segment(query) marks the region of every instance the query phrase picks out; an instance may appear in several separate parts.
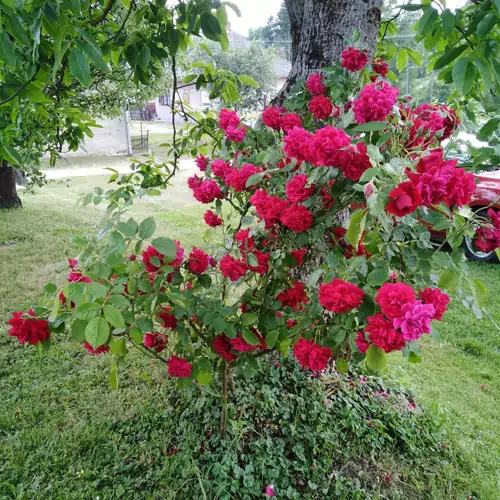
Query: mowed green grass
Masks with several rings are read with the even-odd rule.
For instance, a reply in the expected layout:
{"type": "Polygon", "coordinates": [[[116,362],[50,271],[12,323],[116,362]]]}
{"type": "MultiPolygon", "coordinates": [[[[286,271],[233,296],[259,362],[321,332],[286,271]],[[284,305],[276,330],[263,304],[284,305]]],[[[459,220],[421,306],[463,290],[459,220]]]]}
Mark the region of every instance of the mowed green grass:
{"type": "MultiPolygon", "coordinates": [[[[90,357],[73,341],[58,339],[49,354],[38,355],[32,348],[23,348],[7,335],[6,322],[12,310],[26,309],[38,300],[43,284],[48,281],[64,281],[64,273],[56,273],[65,266],[65,259],[75,255],[73,236],[95,231],[99,227],[104,207],[75,207],[75,196],[87,192],[97,185],[105,187],[106,177],[74,178],[69,184],[51,184],[32,196],[23,196],[24,208],[18,211],[0,212],[0,442],[0,498],[95,498],[97,493],[103,498],[119,498],[132,482],[141,492],[140,498],[167,498],[170,494],[160,465],[169,451],[169,436],[161,432],[162,409],[171,388],[163,367],[134,355],[128,361],[129,368],[120,380],[120,391],[110,392],[107,379],[109,359],[90,357]]],[[[498,466],[500,462],[500,334],[487,319],[479,320],[458,304],[454,304],[439,327],[442,338],[440,344],[428,338],[423,344],[423,362],[415,365],[408,364],[398,355],[392,355],[389,375],[395,375],[417,392],[418,402],[440,414],[449,435],[448,447],[459,450],[449,480],[479,498],[496,499],[500,490],[498,466]]],[[[153,215],[158,223],[158,233],[181,240],[186,248],[202,244],[206,227],[201,219],[205,208],[195,203],[179,181],[165,197],[141,200],[132,213],[137,220],[153,215]]],[[[493,316],[500,320],[500,266],[470,264],[473,274],[485,282],[489,291],[488,308],[493,316]]]]}

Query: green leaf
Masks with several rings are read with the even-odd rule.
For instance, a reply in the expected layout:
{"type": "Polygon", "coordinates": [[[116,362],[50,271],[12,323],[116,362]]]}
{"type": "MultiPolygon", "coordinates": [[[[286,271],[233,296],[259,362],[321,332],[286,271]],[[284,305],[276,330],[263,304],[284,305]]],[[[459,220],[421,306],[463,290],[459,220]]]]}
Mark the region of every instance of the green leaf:
{"type": "Polygon", "coordinates": [[[369,347],[366,353],[366,363],[368,368],[375,372],[380,372],[387,364],[387,359],[385,351],[384,351],[373,344],[369,346],[369,347]]]}
{"type": "Polygon", "coordinates": [[[419,20],[417,30],[419,34],[424,36],[429,33],[432,29],[436,20],[438,19],[438,12],[435,8],[427,7],[424,12],[422,16],[419,20]]]}
{"type": "Polygon", "coordinates": [[[421,356],[417,353],[413,351],[410,351],[408,357],[408,362],[411,363],[420,363],[422,359],[421,360],[421,356]]]}
{"type": "Polygon", "coordinates": [[[257,88],[259,87],[259,85],[251,76],[247,75],[240,75],[239,78],[242,82],[252,87],[257,88]]]}
{"type": "Polygon", "coordinates": [[[481,20],[477,26],[476,31],[478,38],[484,38],[493,28],[497,23],[497,16],[490,12],[490,13],[486,14],[482,20],[481,20]]]}
{"type": "Polygon", "coordinates": [[[343,358],[337,358],[335,362],[336,366],[336,370],[340,373],[347,373],[349,369],[349,365],[347,360],[343,358]]]}
{"type": "Polygon", "coordinates": [[[205,274],[206,275],[203,275],[199,276],[198,281],[202,287],[209,290],[212,284],[212,280],[210,276],[205,274]]]}
{"type": "Polygon", "coordinates": [[[500,123],[500,117],[495,117],[497,118],[491,118],[487,123],[483,125],[479,131],[478,135],[479,139],[484,140],[488,140],[492,135],[494,133],[498,130],[500,123]]]}
{"type": "Polygon", "coordinates": [[[90,69],[88,60],[86,56],[77,48],[72,48],[69,58],[69,69],[72,75],[85,87],[89,87],[92,81],[90,73],[90,69]]]}
{"type": "Polygon", "coordinates": [[[88,291],[91,296],[95,298],[105,298],[108,292],[108,288],[104,285],[97,283],[92,283],[88,285],[88,291]]]}
{"type": "Polygon", "coordinates": [[[118,388],[118,365],[119,364],[115,363],[110,367],[109,380],[110,384],[113,390],[117,390],[118,388]]]}
{"type": "Polygon", "coordinates": [[[447,269],[442,272],[438,282],[438,287],[443,290],[454,291],[458,284],[460,276],[457,272],[450,269],[447,269]]]}
{"type": "Polygon", "coordinates": [[[139,66],[145,71],[147,70],[149,65],[151,61],[151,51],[149,45],[144,45],[139,55],[138,62],[139,66]]]}
{"type": "Polygon", "coordinates": [[[279,350],[285,358],[288,358],[290,348],[292,340],[291,338],[287,338],[280,341],[278,347],[279,350]]]}
{"type": "Polygon", "coordinates": [[[23,18],[15,15],[8,15],[4,18],[4,22],[7,30],[14,39],[23,44],[29,47],[30,43],[29,38],[26,33],[28,30],[23,27],[19,20],[23,18]]]}
{"type": "Polygon", "coordinates": [[[8,66],[12,67],[16,67],[16,55],[14,45],[10,39],[10,38],[6,31],[3,31],[0,35],[0,60],[3,60],[8,66]]]}
{"type": "Polygon", "coordinates": [[[275,345],[277,341],[279,333],[279,330],[273,330],[266,335],[265,342],[268,349],[272,349],[275,345]]]}
{"type": "Polygon", "coordinates": [[[231,8],[235,13],[238,17],[241,17],[241,12],[239,8],[235,3],[227,1],[222,2],[222,4],[231,8]]]}
{"type": "Polygon", "coordinates": [[[72,330],[72,337],[77,341],[82,343],[85,342],[85,332],[87,325],[87,321],[77,319],[73,321],[71,332],[72,330]]]}
{"type": "Polygon", "coordinates": [[[150,318],[144,317],[142,317],[137,320],[136,324],[139,329],[144,333],[150,332],[152,331],[154,327],[153,323],[150,318]]]}
{"type": "Polygon", "coordinates": [[[445,50],[442,56],[439,57],[434,64],[433,69],[436,70],[443,68],[459,57],[468,47],[467,45],[462,45],[445,50]]]}
{"type": "Polygon", "coordinates": [[[138,226],[136,222],[132,219],[128,220],[130,221],[124,222],[119,222],[116,227],[118,231],[119,231],[127,237],[133,238],[136,234],[138,229],[138,226]]]}
{"type": "Polygon", "coordinates": [[[255,323],[258,319],[258,318],[257,314],[253,313],[249,313],[251,314],[246,314],[241,317],[241,323],[243,326],[247,326],[252,324],[255,323]]]}
{"type": "Polygon", "coordinates": [[[396,66],[399,72],[403,71],[407,66],[408,64],[408,53],[404,47],[401,47],[397,55],[396,62],[396,66]]]}
{"type": "Polygon", "coordinates": [[[488,90],[492,87],[493,81],[494,76],[488,63],[485,61],[477,57],[474,58],[474,63],[480,74],[483,81],[484,89],[488,90]]]}
{"type": "Polygon", "coordinates": [[[6,160],[13,165],[22,166],[23,161],[21,157],[17,151],[10,145],[4,144],[0,141],[0,156],[6,160]]]}
{"type": "Polygon", "coordinates": [[[166,261],[170,262],[176,259],[177,252],[177,248],[174,241],[169,238],[164,237],[160,237],[153,240],[151,245],[159,252],[164,255],[166,261]]]}
{"type": "Polygon", "coordinates": [[[445,36],[447,37],[454,31],[455,23],[455,14],[451,11],[449,9],[445,9],[441,14],[441,20],[445,36]]]}
{"type": "Polygon", "coordinates": [[[102,317],[94,317],[88,324],[85,331],[85,336],[88,343],[95,349],[107,343],[110,335],[110,331],[109,326],[106,320],[102,317]]]}
{"type": "Polygon", "coordinates": [[[96,67],[105,73],[109,73],[110,70],[109,67],[103,58],[101,53],[95,50],[94,47],[79,40],[77,40],[76,45],[80,51],[86,55],[88,59],[92,61],[96,67]]]}
{"type": "Polygon", "coordinates": [[[371,286],[380,286],[388,280],[389,276],[389,271],[388,267],[378,267],[373,270],[368,274],[367,279],[367,284],[371,286]]]}
{"type": "Polygon", "coordinates": [[[61,302],[58,295],[54,296],[53,306],[49,317],[49,321],[51,322],[55,322],[57,318],[58,315],[61,302]]]}
{"type": "Polygon", "coordinates": [[[325,272],[325,270],[323,269],[317,269],[310,275],[307,281],[308,286],[313,287],[317,284],[319,280],[325,272]]]}
{"type": "Polygon", "coordinates": [[[51,294],[56,292],[57,290],[57,289],[56,285],[52,283],[48,283],[43,288],[45,293],[51,294]]]}
{"type": "Polygon", "coordinates": [[[476,76],[477,72],[475,67],[472,61],[468,58],[464,57],[455,64],[452,69],[452,73],[453,81],[460,93],[464,95],[468,94],[472,90],[476,76]]]}
{"type": "Polygon", "coordinates": [[[144,336],[144,333],[138,328],[135,327],[130,329],[129,334],[130,337],[132,341],[138,344],[142,344],[144,336]]]}
{"type": "Polygon", "coordinates": [[[80,0],[68,0],[68,7],[69,9],[75,16],[79,16],[81,12],[81,4],[80,0]]]}
{"type": "Polygon", "coordinates": [[[372,168],[367,169],[361,176],[359,180],[360,184],[361,183],[369,182],[371,180],[379,173],[380,169],[375,167],[370,167],[372,168]]]}
{"type": "Polygon", "coordinates": [[[206,11],[201,14],[200,19],[200,25],[202,30],[205,37],[214,41],[219,41],[222,36],[222,29],[219,20],[213,15],[210,12],[206,11]]]}
{"type": "Polygon", "coordinates": [[[242,336],[245,341],[249,344],[254,346],[262,344],[261,343],[261,342],[253,332],[247,329],[243,329],[242,336]]]}
{"type": "Polygon", "coordinates": [[[109,345],[110,345],[110,351],[114,356],[119,358],[124,357],[125,357],[128,351],[126,343],[126,338],[122,337],[117,339],[112,338],[109,345]]]}
{"type": "Polygon", "coordinates": [[[75,315],[77,319],[86,320],[90,320],[99,314],[101,308],[100,304],[93,302],[87,302],[77,307],[75,311],[75,315]]]}
{"type": "Polygon", "coordinates": [[[390,126],[385,122],[377,121],[375,122],[370,122],[364,123],[356,126],[351,130],[354,132],[365,132],[380,131],[385,130],[390,126]]]}
{"type": "Polygon", "coordinates": [[[360,210],[353,213],[352,217],[347,230],[346,237],[347,242],[350,243],[357,250],[359,242],[361,239],[362,235],[365,228],[367,215],[364,210],[360,210]]]}
{"type": "MultiPolygon", "coordinates": [[[[156,225],[155,220],[151,217],[149,217],[141,222],[139,226],[138,235],[141,240],[150,238],[154,234],[156,229],[156,225]]],[[[159,250],[161,253],[164,253],[159,250]]]]}
{"type": "Polygon", "coordinates": [[[401,10],[411,11],[411,12],[425,9],[427,6],[423,4],[413,4],[409,3],[411,4],[403,4],[398,6],[398,8],[403,9],[401,10]]]}
{"type": "Polygon", "coordinates": [[[483,308],[485,306],[487,297],[487,289],[481,281],[477,279],[470,279],[469,277],[468,281],[473,295],[476,303],[479,308],[483,308]]]}
{"type": "Polygon", "coordinates": [[[421,66],[423,63],[424,59],[422,54],[418,51],[414,49],[407,47],[406,46],[406,50],[410,58],[416,65],[421,66]]]}
{"type": "Polygon", "coordinates": [[[246,187],[250,187],[255,185],[259,183],[262,179],[265,174],[265,172],[259,172],[255,174],[254,174],[248,178],[245,185],[246,187]]]}
{"type": "Polygon", "coordinates": [[[213,375],[210,371],[204,370],[199,370],[196,376],[197,382],[201,385],[209,385],[213,380],[213,375]]]}
{"type": "Polygon", "coordinates": [[[111,305],[105,305],[103,309],[105,318],[110,324],[116,328],[125,328],[126,325],[123,317],[121,313],[118,309],[111,305]]]}

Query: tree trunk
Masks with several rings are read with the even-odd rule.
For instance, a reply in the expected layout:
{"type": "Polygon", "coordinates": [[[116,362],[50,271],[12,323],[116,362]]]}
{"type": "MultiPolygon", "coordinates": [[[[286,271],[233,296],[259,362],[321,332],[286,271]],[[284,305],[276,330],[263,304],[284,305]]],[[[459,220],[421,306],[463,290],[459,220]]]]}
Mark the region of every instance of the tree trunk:
{"type": "Polygon", "coordinates": [[[341,52],[347,48],[348,44],[346,39],[352,36],[355,30],[359,30],[363,48],[367,48],[372,55],[375,49],[378,31],[380,25],[382,0],[285,0],[285,4],[289,14],[291,27],[292,51],[292,67],[288,78],[280,92],[274,100],[274,104],[281,104],[299,77],[305,77],[339,61],[341,52]]]}
{"type": "Polygon", "coordinates": [[[16,186],[16,176],[14,167],[9,167],[5,160],[1,162],[0,171],[0,209],[18,208],[22,206],[21,201],[17,193],[16,186]]]}

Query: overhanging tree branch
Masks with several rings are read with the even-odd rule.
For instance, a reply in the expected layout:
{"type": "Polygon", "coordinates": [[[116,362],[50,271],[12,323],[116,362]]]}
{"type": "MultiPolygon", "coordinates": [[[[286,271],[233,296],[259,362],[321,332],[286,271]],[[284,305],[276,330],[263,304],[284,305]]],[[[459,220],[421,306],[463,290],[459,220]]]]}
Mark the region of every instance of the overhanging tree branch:
{"type": "MultiPolygon", "coordinates": [[[[104,8],[102,12],[97,18],[90,20],[89,25],[91,26],[95,26],[103,22],[111,10],[114,4],[114,0],[108,0],[108,1],[104,8]]],[[[132,1],[131,4],[132,6],[132,1]]]]}
{"type": "Polygon", "coordinates": [[[25,82],[15,93],[1,101],[0,100],[0,105],[6,104],[7,103],[12,100],[20,94],[35,78],[38,73],[40,67],[38,64],[33,74],[30,78],[30,79],[25,82]]]}

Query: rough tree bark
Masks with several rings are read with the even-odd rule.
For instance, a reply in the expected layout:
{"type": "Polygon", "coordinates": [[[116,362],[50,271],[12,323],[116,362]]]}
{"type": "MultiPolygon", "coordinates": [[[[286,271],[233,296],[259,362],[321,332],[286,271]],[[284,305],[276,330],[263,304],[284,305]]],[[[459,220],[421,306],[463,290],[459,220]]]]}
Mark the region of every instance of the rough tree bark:
{"type": "Polygon", "coordinates": [[[348,46],[346,38],[352,36],[355,30],[359,30],[364,45],[372,54],[376,45],[378,29],[380,25],[382,0],[285,0],[285,4],[289,14],[291,27],[292,51],[292,67],[288,78],[280,92],[274,101],[274,105],[282,103],[299,77],[305,77],[315,72],[338,61],[341,53],[348,46]]]}
{"type": "Polygon", "coordinates": [[[16,177],[15,168],[8,166],[7,161],[2,161],[0,168],[0,209],[18,208],[22,206],[21,201],[17,193],[16,186],[16,177]]]}

